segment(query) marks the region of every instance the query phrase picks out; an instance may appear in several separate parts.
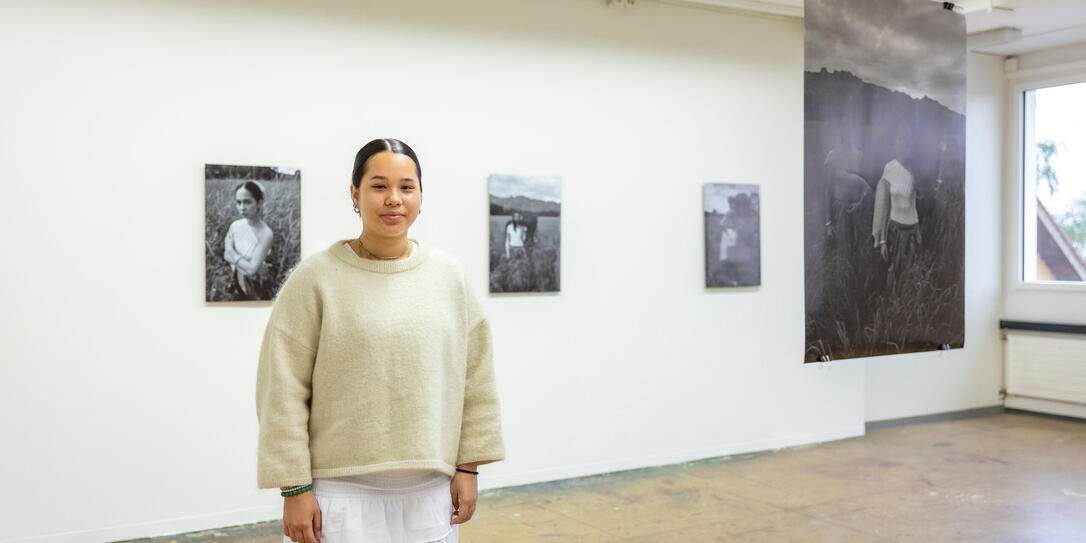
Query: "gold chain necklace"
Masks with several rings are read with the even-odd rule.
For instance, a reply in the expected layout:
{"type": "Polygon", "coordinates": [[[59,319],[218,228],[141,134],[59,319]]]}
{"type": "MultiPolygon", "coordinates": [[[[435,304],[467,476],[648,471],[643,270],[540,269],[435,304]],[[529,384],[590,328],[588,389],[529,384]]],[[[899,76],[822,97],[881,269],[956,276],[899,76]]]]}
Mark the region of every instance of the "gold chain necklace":
{"type": "Polygon", "coordinates": [[[410,239],[404,252],[398,256],[386,257],[375,255],[364,247],[361,236],[358,239],[360,252],[364,252],[369,257],[359,254],[365,258],[381,260],[398,260],[407,256],[410,252],[411,248],[411,244],[410,239]]]}

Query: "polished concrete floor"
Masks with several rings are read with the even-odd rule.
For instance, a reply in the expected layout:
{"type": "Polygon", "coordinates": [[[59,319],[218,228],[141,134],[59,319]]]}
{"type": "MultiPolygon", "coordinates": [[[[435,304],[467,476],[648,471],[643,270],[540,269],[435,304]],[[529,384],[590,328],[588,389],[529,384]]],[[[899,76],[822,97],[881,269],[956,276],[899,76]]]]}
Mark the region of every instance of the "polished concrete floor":
{"type": "MultiPolygon", "coordinates": [[[[725,458],[483,492],[476,517],[460,529],[462,543],[503,543],[529,541],[637,542],[795,541],[810,542],[895,541],[1086,542],[1086,423],[1018,413],[897,427],[870,432],[864,437],[750,456],[725,458]]],[[[280,526],[275,522],[140,541],[191,543],[222,542],[281,543],[280,526]]]]}

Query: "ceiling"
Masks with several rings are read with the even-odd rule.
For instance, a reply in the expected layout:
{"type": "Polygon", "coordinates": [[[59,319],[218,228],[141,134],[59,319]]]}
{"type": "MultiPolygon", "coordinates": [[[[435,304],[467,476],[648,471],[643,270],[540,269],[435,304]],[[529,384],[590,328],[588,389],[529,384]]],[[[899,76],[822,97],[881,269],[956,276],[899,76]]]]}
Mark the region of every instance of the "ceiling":
{"type": "Polygon", "coordinates": [[[998,7],[1012,8],[1015,12],[1009,13],[995,9],[988,11],[991,0],[962,0],[961,5],[966,8],[967,33],[975,37],[979,33],[1005,27],[1021,28],[1021,40],[1001,45],[973,47],[976,51],[995,54],[1010,55],[1086,42],[1086,0],[994,0],[993,4],[998,7]]]}
{"type": "MultiPolygon", "coordinates": [[[[1086,42],[1086,0],[958,0],[954,2],[964,9],[967,29],[970,36],[970,49],[979,52],[1002,55],[1013,55],[1086,42]],[[1012,36],[1014,32],[984,32],[995,31],[1002,28],[1020,29],[1020,36],[1012,36]],[[1017,39],[1008,43],[999,43],[1009,37],[1017,39]],[[1013,12],[995,9],[989,7],[1010,8],[1013,12]]],[[[692,5],[730,10],[753,11],[772,14],[799,17],[803,17],[803,0],[657,0],[668,3],[692,5]]]]}

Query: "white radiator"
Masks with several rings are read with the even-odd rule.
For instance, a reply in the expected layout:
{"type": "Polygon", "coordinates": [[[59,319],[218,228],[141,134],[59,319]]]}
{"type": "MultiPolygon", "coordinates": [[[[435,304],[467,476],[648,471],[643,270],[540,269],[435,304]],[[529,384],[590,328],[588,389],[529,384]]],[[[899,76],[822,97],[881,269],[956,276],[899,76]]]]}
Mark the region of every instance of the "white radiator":
{"type": "Polygon", "coordinates": [[[1005,406],[1013,408],[1086,418],[1086,336],[1063,334],[1052,334],[1009,330],[1005,330],[1005,406]]]}

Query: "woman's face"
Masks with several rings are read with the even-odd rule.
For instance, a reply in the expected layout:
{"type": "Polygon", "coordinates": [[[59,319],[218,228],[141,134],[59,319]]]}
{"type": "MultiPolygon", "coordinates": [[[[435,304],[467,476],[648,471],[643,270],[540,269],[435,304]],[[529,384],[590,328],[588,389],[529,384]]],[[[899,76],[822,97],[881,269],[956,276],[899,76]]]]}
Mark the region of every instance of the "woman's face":
{"type": "Polygon", "coordinates": [[[258,212],[259,204],[253,195],[245,188],[241,187],[236,191],[235,202],[238,212],[243,218],[252,218],[258,212]]]}
{"type": "Polygon", "coordinates": [[[421,203],[421,194],[416,166],[409,156],[385,151],[376,154],[369,158],[364,167],[364,173],[358,187],[351,186],[352,199],[362,218],[363,230],[371,235],[396,238],[406,236],[408,229],[418,216],[421,203]]]}
{"type": "Polygon", "coordinates": [[[912,147],[912,139],[910,134],[906,131],[902,130],[896,135],[893,146],[895,156],[900,162],[904,162],[910,158],[912,147]]]}

